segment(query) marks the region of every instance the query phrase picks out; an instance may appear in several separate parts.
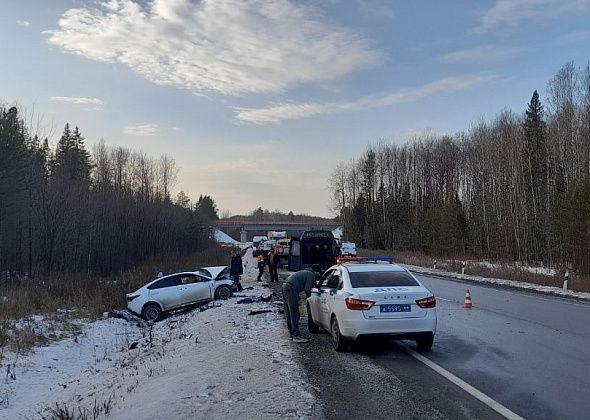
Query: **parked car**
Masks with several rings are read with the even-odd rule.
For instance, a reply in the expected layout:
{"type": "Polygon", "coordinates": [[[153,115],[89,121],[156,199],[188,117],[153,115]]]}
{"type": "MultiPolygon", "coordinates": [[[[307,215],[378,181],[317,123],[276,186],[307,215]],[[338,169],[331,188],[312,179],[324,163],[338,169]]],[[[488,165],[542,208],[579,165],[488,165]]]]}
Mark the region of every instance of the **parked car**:
{"type": "Polygon", "coordinates": [[[206,267],[194,272],[186,272],[176,273],[157,278],[136,291],[126,295],[128,309],[149,321],[157,321],[167,312],[196,304],[205,303],[217,298],[226,299],[231,296],[233,289],[233,280],[223,277],[225,270],[218,271],[219,267],[206,267]]]}
{"type": "Polygon", "coordinates": [[[265,256],[269,254],[269,252],[275,248],[277,241],[273,240],[268,240],[263,242],[262,242],[260,246],[259,255],[263,255],[265,256]]]}
{"type": "Polygon", "coordinates": [[[253,239],[252,246],[253,252],[253,256],[256,257],[259,255],[260,251],[261,244],[268,239],[266,236],[254,236],[253,239]]]}
{"type": "Polygon", "coordinates": [[[344,257],[356,257],[357,255],[356,244],[353,242],[348,241],[344,241],[341,246],[341,256],[344,257]]]}
{"type": "Polygon", "coordinates": [[[432,347],[437,324],[436,308],[436,300],[432,293],[427,289],[407,270],[397,265],[386,263],[379,263],[378,259],[363,258],[359,263],[347,262],[329,268],[323,275],[307,300],[308,327],[310,332],[318,332],[321,328],[331,334],[333,347],[337,352],[345,349],[346,341],[368,336],[388,336],[398,339],[414,339],[419,349],[428,350],[432,347]]]}

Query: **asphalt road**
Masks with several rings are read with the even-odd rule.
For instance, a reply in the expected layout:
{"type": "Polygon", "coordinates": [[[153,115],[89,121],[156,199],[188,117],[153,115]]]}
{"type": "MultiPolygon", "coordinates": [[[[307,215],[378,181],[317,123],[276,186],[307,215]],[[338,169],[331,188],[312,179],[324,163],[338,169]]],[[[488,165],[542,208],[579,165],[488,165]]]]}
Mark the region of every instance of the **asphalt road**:
{"type": "Polygon", "coordinates": [[[433,350],[427,357],[523,417],[538,419],[577,419],[588,418],[590,411],[590,304],[568,299],[511,290],[480,286],[425,276],[416,277],[438,297],[438,329],[433,350]],[[475,307],[470,310],[462,309],[466,288],[470,289],[475,307]]]}
{"type": "MultiPolygon", "coordinates": [[[[590,409],[590,304],[567,299],[497,288],[485,287],[442,278],[417,276],[437,297],[438,329],[432,351],[422,354],[515,413],[527,419],[586,419],[590,409]],[[475,308],[463,309],[466,288],[470,288],[475,308]]],[[[321,402],[316,412],[317,418],[417,418],[482,419],[503,418],[498,413],[408,354],[406,348],[415,348],[414,342],[372,342],[354,345],[348,353],[334,353],[328,334],[312,335],[312,342],[298,345],[298,357],[321,402]]],[[[290,273],[283,271],[280,276],[285,277],[290,273]]],[[[308,332],[305,325],[301,331],[308,332]]]]}

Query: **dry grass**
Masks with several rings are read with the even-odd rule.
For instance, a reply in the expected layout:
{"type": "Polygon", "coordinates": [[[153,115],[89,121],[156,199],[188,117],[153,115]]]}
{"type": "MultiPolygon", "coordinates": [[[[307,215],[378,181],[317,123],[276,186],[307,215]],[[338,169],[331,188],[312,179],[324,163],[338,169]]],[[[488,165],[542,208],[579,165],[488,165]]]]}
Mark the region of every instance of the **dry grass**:
{"type": "MultiPolygon", "coordinates": [[[[507,264],[497,268],[486,267],[473,262],[466,259],[467,262],[465,274],[475,275],[483,277],[504,279],[547,286],[562,287],[564,278],[563,271],[554,276],[535,273],[512,265],[507,264]]],[[[418,252],[375,250],[359,249],[358,254],[360,256],[374,257],[381,256],[393,256],[395,261],[404,264],[432,268],[436,260],[436,268],[441,270],[450,272],[461,273],[462,265],[463,260],[453,260],[437,258],[427,254],[418,252]]],[[[568,287],[569,289],[580,292],[590,292],[590,278],[577,275],[574,272],[570,277],[568,287]]]]}
{"type": "Polygon", "coordinates": [[[17,279],[0,284],[0,348],[8,346],[16,350],[25,349],[44,343],[51,339],[60,338],[62,332],[56,329],[39,332],[25,324],[15,328],[15,322],[34,315],[43,315],[50,326],[53,321],[59,321],[60,329],[74,327],[67,322],[70,317],[95,319],[101,316],[103,312],[126,307],[126,293],[134,291],[155,277],[158,270],[167,273],[182,271],[192,271],[199,267],[213,265],[227,265],[230,260],[230,249],[215,246],[203,251],[182,257],[171,255],[159,257],[119,275],[105,276],[69,273],[31,279],[17,279]]]}

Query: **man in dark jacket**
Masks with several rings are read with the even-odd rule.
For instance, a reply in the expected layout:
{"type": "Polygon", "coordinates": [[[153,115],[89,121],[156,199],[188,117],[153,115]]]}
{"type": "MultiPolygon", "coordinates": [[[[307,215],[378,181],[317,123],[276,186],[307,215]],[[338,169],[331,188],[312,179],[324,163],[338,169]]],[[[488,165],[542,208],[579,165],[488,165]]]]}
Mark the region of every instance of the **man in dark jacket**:
{"type": "Polygon", "coordinates": [[[315,263],[309,270],[301,270],[289,276],[282,287],[282,292],[285,309],[285,313],[287,320],[287,324],[291,338],[294,342],[303,343],[310,341],[301,337],[299,326],[300,315],[298,302],[301,297],[306,298],[311,296],[311,290],[319,279],[321,275],[321,267],[315,263]]]}
{"type": "Polygon", "coordinates": [[[240,282],[240,277],[243,273],[243,266],[241,257],[239,251],[235,250],[232,252],[232,256],[230,266],[230,275],[233,279],[236,286],[238,292],[242,291],[243,288],[240,282]]]}
{"type": "Polygon", "coordinates": [[[270,281],[273,282],[278,282],[278,270],[277,272],[279,258],[275,251],[271,250],[269,253],[268,259],[268,263],[270,276],[270,281]]]}

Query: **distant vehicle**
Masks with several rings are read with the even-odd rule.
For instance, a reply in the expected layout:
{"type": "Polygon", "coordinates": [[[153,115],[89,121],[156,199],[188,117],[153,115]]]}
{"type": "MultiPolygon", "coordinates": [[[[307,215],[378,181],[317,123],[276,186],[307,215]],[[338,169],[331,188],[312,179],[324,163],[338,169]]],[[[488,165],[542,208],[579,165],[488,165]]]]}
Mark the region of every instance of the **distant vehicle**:
{"type": "Polygon", "coordinates": [[[355,262],[346,262],[329,268],[323,275],[307,300],[308,326],[311,333],[319,332],[320,327],[331,334],[333,347],[337,352],[345,349],[346,341],[371,336],[388,336],[398,339],[414,339],[419,349],[428,350],[432,347],[438,319],[435,312],[436,300],[432,293],[427,289],[407,270],[397,265],[386,263],[380,263],[378,259],[365,258],[355,262]]]}
{"type": "Polygon", "coordinates": [[[344,241],[341,246],[341,256],[346,257],[355,257],[357,256],[356,245],[354,242],[346,241],[344,241]]]}
{"type": "Polygon", "coordinates": [[[226,299],[232,296],[233,290],[233,281],[229,277],[229,267],[225,266],[218,267],[206,267],[193,272],[184,272],[172,274],[155,279],[136,291],[126,295],[128,309],[132,312],[142,316],[145,320],[154,321],[160,320],[166,312],[201,303],[205,303],[215,299],[226,299]]]}
{"type": "Polygon", "coordinates": [[[322,269],[326,269],[336,263],[336,259],[339,254],[339,250],[336,239],[330,231],[319,230],[315,231],[305,231],[300,238],[292,238],[290,245],[288,269],[295,271],[308,268],[315,264],[321,265],[322,269]]]}
{"type": "Polygon", "coordinates": [[[273,240],[279,240],[284,238],[287,237],[287,231],[268,231],[267,235],[268,239],[273,240]]]}
{"type": "Polygon", "coordinates": [[[272,250],[274,250],[276,244],[276,240],[269,240],[262,242],[259,248],[259,255],[261,254],[265,256],[272,250]]]}
{"type": "Polygon", "coordinates": [[[289,257],[290,244],[291,240],[290,238],[285,238],[278,240],[275,246],[275,252],[279,259],[279,265],[281,266],[288,265],[289,257]]]}
{"type": "Polygon", "coordinates": [[[253,255],[254,257],[258,256],[261,243],[269,239],[265,236],[254,236],[253,239],[253,246],[252,244],[253,250],[253,255]]]}

